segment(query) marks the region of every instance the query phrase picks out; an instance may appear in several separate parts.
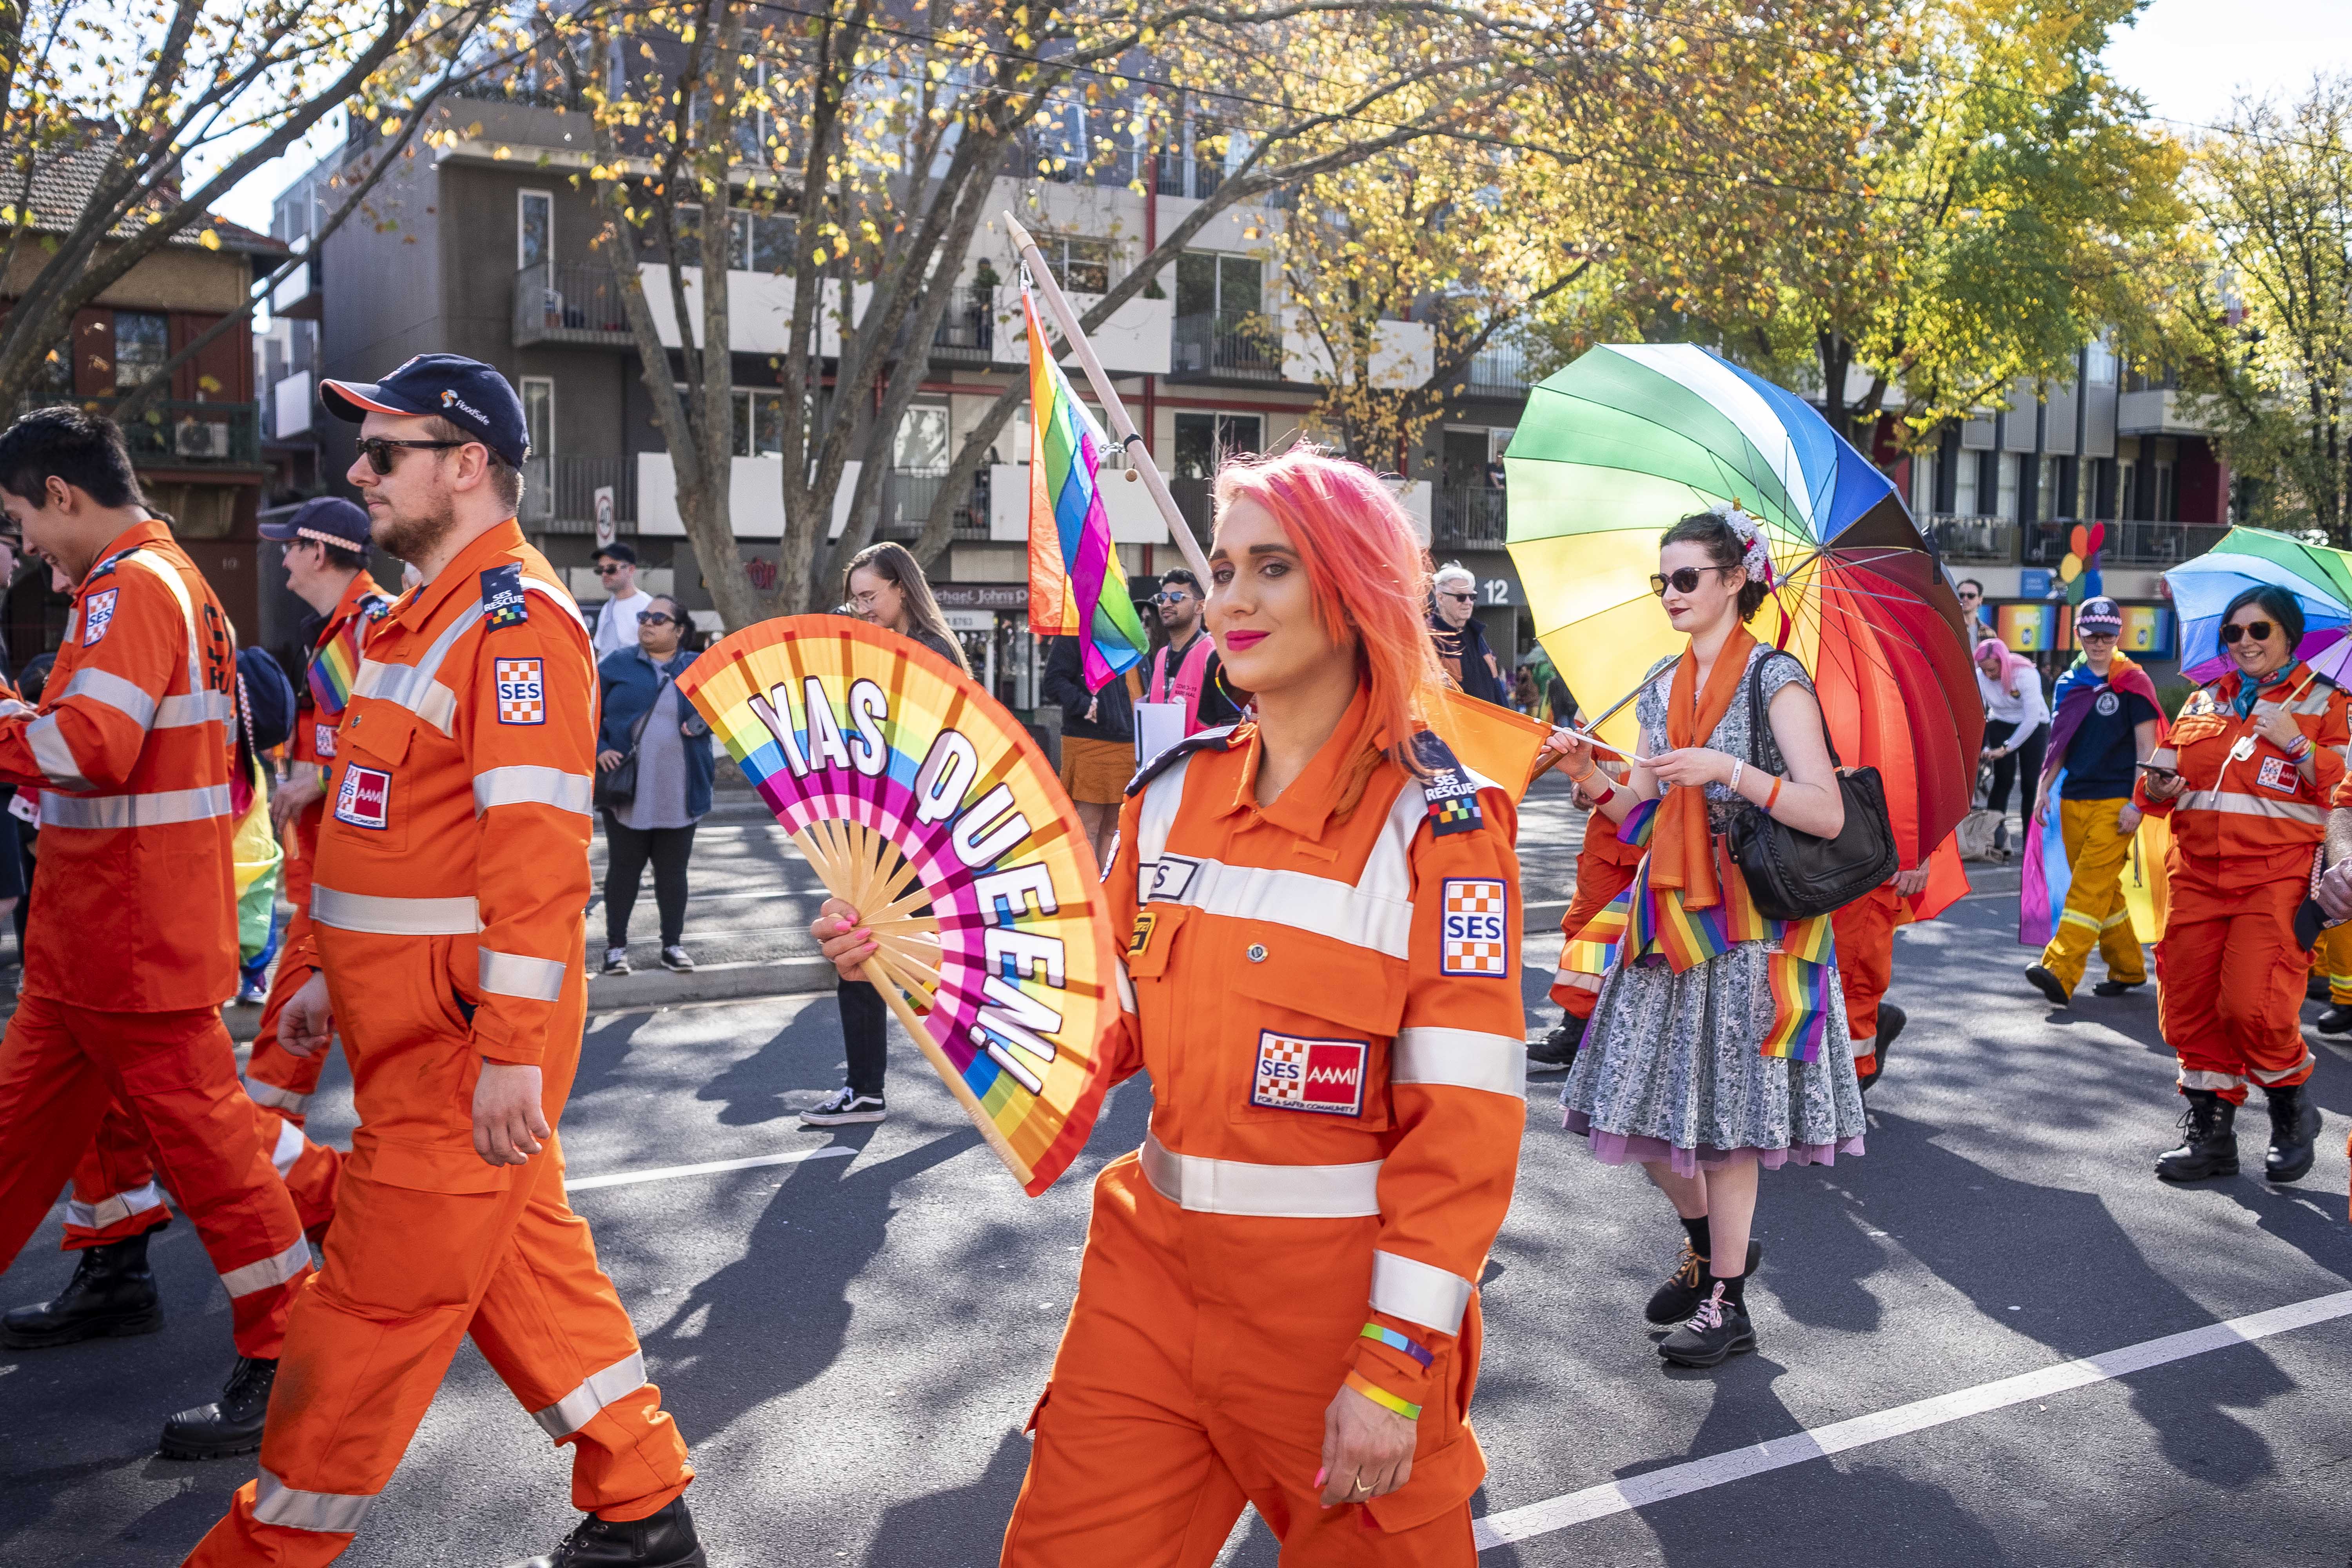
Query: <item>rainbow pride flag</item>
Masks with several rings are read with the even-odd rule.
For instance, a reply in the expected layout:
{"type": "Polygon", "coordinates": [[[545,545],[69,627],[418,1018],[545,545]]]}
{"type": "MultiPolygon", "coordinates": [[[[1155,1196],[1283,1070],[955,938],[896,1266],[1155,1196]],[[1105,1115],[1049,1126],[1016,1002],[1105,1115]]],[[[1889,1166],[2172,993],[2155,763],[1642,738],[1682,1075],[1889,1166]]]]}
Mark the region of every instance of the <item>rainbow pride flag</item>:
{"type": "Polygon", "coordinates": [[[1089,689],[1097,690],[1142,660],[1149,642],[1118,559],[1097,480],[1102,458],[1112,444],[1078,398],[1049,351],[1034,303],[1024,287],[1023,300],[1028,341],[1031,392],[1029,563],[1030,628],[1035,634],[1080,637],[1085,679],[1089,689]]]}
{"type": "Polygon", "coordinates": [[[314,653],[307,668],[309,689],[321,721],[332,722],[346,707],[361,662],[360,637],[365,616],[352,616],[326,646],[314,653]]]}

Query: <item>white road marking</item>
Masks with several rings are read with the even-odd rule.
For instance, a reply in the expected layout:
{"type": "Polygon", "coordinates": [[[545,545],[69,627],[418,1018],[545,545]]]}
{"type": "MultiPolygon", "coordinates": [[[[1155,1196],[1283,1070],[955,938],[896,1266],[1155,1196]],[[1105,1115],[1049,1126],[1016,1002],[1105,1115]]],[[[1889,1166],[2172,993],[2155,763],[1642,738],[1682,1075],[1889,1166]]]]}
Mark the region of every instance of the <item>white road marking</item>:
{"type": "Polygon", "coordinates": [[[2175,1362],[2352,1315],[2352,1291],[2347,1289],[1915,1402],[1486,1516],[1475,1522],[1475,1539],[1480,1551],[1536,1538],[1701,1490],[2175,1362]]]}
{"type": "Polygon", "coordinates": [[[809,1150],[570,1179],[566,1181],[566,1194],[599,1188],[614,1187],[685,1177],[793,1163],[816,1159],[854,1156],[857,1150],[839,1145],[829,1145],[809,1150]]]}

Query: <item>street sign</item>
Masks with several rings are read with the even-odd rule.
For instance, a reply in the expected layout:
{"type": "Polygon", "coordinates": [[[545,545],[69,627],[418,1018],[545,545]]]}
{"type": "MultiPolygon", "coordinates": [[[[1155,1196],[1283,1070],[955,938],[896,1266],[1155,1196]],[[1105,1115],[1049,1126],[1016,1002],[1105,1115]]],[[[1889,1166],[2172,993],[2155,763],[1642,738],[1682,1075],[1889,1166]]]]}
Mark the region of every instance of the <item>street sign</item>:
{"type": "Polygon", "coordinates": [[[2019,595],[2021,598],[2036,599],[2046,597],[2051,591],[2053,575],[2049,569],[2027,568],[2021,571],[2019,595]]]}
{"type": "Polygon", "coordinates": [[[600,550],[612,544],[615,538],[615,510],[614,490],[612,486],[596,487],[593,493],[595,522],[595,547],[600,550]]]}

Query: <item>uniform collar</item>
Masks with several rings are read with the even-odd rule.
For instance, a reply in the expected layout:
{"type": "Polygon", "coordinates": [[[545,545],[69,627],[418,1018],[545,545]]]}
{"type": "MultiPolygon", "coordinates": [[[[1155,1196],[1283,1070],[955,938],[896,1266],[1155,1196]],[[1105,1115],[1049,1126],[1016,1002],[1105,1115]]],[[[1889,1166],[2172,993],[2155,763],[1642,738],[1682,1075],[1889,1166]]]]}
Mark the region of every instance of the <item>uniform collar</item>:
{"type": "MultiPolygon", "coordinates": [[[[115,538],[96,557],[91,571],[129,551],[147,544],[170,542],[173,536],[168,526],[160,520],[150,518],[134,524],[115,538]]],[[[87,574],[82,584],[86,586],[90,577],[87,574]]]]}
{"type": "Polygon", "coordinates": [[[384,592],[363,567],[353,578],[327,619],[327,625],[331,627],[341,624],[353,616],[362,613],[362,601],[370,595],[382,597],[384,592]]]}
{"type": "MultiPolygon", "coordinates": [[[[2245,678],[2242,671],[2232,669],[2222,676],[2218,683],[2221,701],[2243,718],[2249,715],[2252,703],[2241,704],[2240,700],[2244,694],[2245,678]]],[[[2259,701],[2263,695],[2284,687],[2293,689],[2289,683],[2297,681],[2306,672],[2305,664],[2298,660],[2282,668],[2271,677],[2257,683],[2254,700],[2259,701]]]]}
{"type": "Polygon", "coordinates": [[[1243,730],[1242,761],[1232,798],[1218,810],[1220,816],[1246,811],[1256,813],[1264,821],[1310,840],[1318,840],[1348,786],[1352,763],[1361,748],[1370,709],[1369,688],[1361,684],[1335,731],[1300,776],[1270,805],[1260,807],[1254,794],[1263,752],[1261,730],[1254,723],[1243,730]]]}
{"type": "Polygon", "coordinates": [[[445,567],[432,583],[420,585],[396,613],[396,617],[414,627],[424,625],[452,597],[461,593],[479,594],[478,574],[525,547],[526,542],[516,521],[512,517],[492,527],[467,544],[445,567]]]}

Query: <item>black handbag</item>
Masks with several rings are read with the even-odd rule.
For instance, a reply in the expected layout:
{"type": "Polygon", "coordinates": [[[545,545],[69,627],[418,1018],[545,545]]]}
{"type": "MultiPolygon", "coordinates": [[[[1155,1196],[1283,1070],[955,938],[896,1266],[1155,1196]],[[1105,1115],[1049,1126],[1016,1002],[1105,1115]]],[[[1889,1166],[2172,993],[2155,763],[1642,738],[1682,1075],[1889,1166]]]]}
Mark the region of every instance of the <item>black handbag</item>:
{"type": "MultiPolygon", "coordinates": [[[[1843,828],[1833,839],[1802,832],[1777,822],[1760,809],[1741,812],[1733,819],[1728,835],[1732,855],[1747,882],[1754,906],[1767,919],[1787,921],[1829,914],[1889,880],[1900,868],[1881,779],[1875,768],[1863,766],[1835,773],[1845,809],[1843,828]]],[[[1750,720],[1748,765],[1762,767],[1756,750],[1769,718],[1762,699],[1762,672],[1772,657],[1793,657],[1777,653],[1757,661],[1748,679],[1750,720]]],[[[1839,761],[1823,716],[1823,735],[1834,767],[1839,761]]]]}
{"type": "Polygon", "coordinates": [[[658,689],[654,702],[631,726],[628,748],[622,762],[610,770],[599,769],[594,776],[593,802],[599,807],[617,810],[631,805],[635,795],[640,742],[645,728],[659,700],[658,689]]]}

